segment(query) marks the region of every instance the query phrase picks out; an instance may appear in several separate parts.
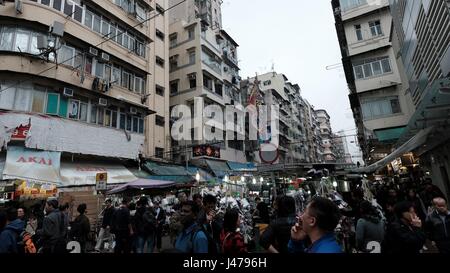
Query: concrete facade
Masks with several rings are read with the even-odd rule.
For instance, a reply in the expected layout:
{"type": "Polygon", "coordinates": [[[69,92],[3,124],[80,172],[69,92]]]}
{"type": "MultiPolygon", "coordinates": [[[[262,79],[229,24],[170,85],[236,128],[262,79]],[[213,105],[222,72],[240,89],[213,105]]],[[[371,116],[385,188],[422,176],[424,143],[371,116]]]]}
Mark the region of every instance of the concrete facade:
{"type": "MultiPolygon", "coordinates": [[[[186,105],[192,109],[194,108],[194,98],[199,97],[203,98],[205,106],[215,105],[221,108],[225,116],[225,105],[242,105],[244,100],[240,90],[240,81],[237,49],[239,45],[234,40],[222,27],[221,1],[214,0],[202,1],[189,0],[174,8],[169,12],[170,20],[170,106],[186,105]]],[[[245,143],[241,140],[225,138],[226,132],[224,126],[214,126],[208,125],[208,116],[203,116],[203,125],[207,130],[211,130],[223,137],[211,141],[203,140],[183,140],[174,142],[173,160],[177,162],[185,162],[192,159],[190,147],[200,145],[210,144],[220,148],[220,159],[244,163],[248,161],[245,152],[245,143]]],[[[236,119],[235,123],[240,129],[243,124],[236,119]]],[[[171,1],[172,6],[180,1],[171,1]]],[[[242,136],[242,130],[238,132],[242,136]]]]}
{"type": "Polygon", "coordinates": [[[402,64],[397,62],[398,56],[392,45],[397,42],[388,0],[374,1],[333,0],[332,3],[341,50],[346,77],[350,91],[350,101],[358,131],[358,140],[362,149],[364,160],[368,163],[372,163],[381,159],[376,156],[388,152],[399,137],[390,132],[401,132],[406,126],[414,110],[410,96],[408,92],[409,84],[403,80],[405,76],[402,64]]]}
{"type": "Polygon", "coordinates": [[[141,148],[141,156],[151,158],[156,157],[156,153],[162,154],[170,148],[170,142],[166,137],[169,133],[169,93],[163,90],[168,90],[169,80],[168,68],[163,63],[160,67],[156,61],[157,56],[164,62],[169,56],[167,40],[164,36],[169,32],[168,15],[155,15],[168,7],[167,1],[163,0],[153,1],[139,0],[123,3],[119,0],[94,1],[49,1],[37,0],[35,1],[22,1],[21,11],[17,11],[13,2],[7,2],[0,7],[2,44],[0,48],[1,53],[0,70],[2,74],[0,78],[2,88],[15,85],[1,94],[2,108],[10,110],[48,114],[57,114],[61,118],[74,120],[145,136],[145,142],[141,148]],[[63,33],[62,37],[48,31],[56,22],[61,23],[63,33]],[[46,42],[51,41],[48,47],[39,51],[37,41],[40,36],[45,37],[46,42]],[[22,94],[11,104],[11,96],[22,94]],[[65,94],[64,89],[73,91],[72,95],[65,94]],[[59,113],[54,113],[52,107],[56,107],[59,113]],[[157,85],[162,92],[155,92],[157,85]],[[156,115],[149,115],[154,110],[156,115]]]}

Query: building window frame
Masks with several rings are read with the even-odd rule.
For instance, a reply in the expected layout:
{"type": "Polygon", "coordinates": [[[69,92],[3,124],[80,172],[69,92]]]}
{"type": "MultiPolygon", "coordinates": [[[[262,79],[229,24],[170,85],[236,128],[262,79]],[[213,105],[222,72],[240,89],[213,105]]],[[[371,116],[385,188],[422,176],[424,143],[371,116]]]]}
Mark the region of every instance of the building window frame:
{"type": "Polygon", "coordinates": [[[381,25],[381,20],[377,19],[379,20],[370,21],[369,24],[369,29],[370,27],[372,37],[382,36],[383,34],[382,28],[381,25]]]}

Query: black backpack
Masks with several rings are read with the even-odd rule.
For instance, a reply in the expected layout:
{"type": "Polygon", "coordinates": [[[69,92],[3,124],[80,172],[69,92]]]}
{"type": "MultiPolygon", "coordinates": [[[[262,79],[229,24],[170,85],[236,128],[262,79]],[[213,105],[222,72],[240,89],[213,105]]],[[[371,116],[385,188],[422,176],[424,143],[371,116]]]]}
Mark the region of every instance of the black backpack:
{"type": "Polygon", "coordinates": [[[155,216],[151,211],[147,209],[143,214],[142,217],[143,227],[145,232],[150,233],[154,232],[154,231],[156,228],[156,220],[155,216]]]}
{"type": "Polygon", "coordinates": [[[211,254],[217,254],[219,253],[218,246],[212,237],[209,233],[204,227],[203,225],[197,225],[197,227],[191,232],[190,243],[190,252],[193,253],[194,247],[193,249],[194,243],[194,237],[199,233],[197,232],[203,231],[203,232],[207,238],[208,242],[208,253],[211,254]]]}

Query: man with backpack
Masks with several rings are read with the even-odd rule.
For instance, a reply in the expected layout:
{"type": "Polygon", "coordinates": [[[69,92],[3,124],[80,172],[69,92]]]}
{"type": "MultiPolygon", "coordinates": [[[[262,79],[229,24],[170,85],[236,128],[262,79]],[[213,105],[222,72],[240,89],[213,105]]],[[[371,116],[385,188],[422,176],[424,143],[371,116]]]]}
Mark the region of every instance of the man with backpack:
{"type": "Polygon", "coordinates": [[[183,230],[182,231],[177,238],[175,244],[175,248],[182,253],[208,253],[208,239],[203,227],[197,223],[198,219],[199,209],[198,205],[192,201],[188,201],[181,204],[181,222],[183,226],[183,230]]]}
{"type": "Polygon", "coordinates": [[[13,208],[8,208],[6,212],[6,225],[0,235],[0,253],[21,253],[19,248],[19,244],[21,241],[21,235],[24,229],[24,222],[17,218],[17,209],[13,208]]]}

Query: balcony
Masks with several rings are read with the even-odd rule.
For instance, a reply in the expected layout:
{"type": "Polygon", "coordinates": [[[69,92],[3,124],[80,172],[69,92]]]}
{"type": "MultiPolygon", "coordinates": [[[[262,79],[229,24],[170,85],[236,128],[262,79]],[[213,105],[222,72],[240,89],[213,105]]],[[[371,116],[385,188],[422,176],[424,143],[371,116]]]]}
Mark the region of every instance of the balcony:
{"type": "Polygon", "coordinates": [[[372,0],[340,0],[340,4],[342,19],[344,21],[354,18],[385,7],[389,7],[389,0],[380,0],[376,1],[372,0]]]}
{"type": "Polygon", "coordinates": [[[227,50],[223,50],[223,54],[222,57],[226,64],[230,65],[239,70],[238,61],[237,59],[232,57],[231,52],[230,54],[227,50]]]}

